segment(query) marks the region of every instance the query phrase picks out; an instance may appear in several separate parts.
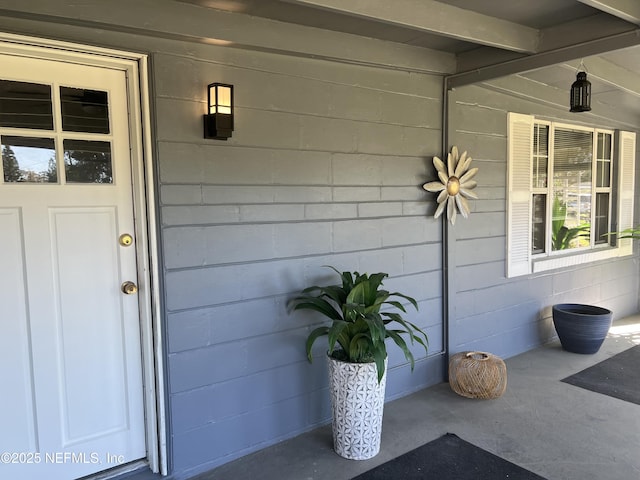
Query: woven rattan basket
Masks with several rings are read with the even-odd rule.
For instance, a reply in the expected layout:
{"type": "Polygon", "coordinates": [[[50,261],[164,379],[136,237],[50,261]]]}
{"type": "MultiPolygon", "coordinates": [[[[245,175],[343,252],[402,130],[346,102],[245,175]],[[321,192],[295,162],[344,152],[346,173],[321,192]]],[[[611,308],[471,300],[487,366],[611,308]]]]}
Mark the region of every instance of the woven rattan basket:
{"type": "Polygon", "coordinates": [[[461,352],[451,356],[449,364],[449,383],[454,392],[468,398],[491,399],[498,398],[505,392],[507,383],[507,371],[505,363],[501,358],[489,353],[473,351],[471,352],[461,352]]]}

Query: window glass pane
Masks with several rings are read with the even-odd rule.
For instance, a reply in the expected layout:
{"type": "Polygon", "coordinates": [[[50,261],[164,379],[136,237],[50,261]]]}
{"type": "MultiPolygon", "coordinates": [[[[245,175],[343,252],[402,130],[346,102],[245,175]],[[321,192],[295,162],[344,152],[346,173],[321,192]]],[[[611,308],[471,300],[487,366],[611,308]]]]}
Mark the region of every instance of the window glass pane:
{"type": "Polygon", "coordinates": [[[611,134],[605,133],[598,133],[598,157],[596,158],[602,159],[606,159],[611,160],[612,156],[611,147],[611,134]]]}
{"type": "Polygon", "coordinates": [[[0,126],[5,127],[39,129],[53,130],[53,120],[51,94],[51,89],[50,85],[4,80],[0,80],[0,126]]]}
{"type": "Polygon", "coordinates": [[[589,236],[591,216],[592,168],[593,148],[592,137],[593,133],[582,131],[556,128],[555,132],[554,149],[553,194],[552,241],[553,250],[561,250],[589,246],[590,242],[589,236]]]}
{"type": "Polygon", "coordinates": [[[598,133],[598,138],[596,174],[596,187],[605,188],[611,186],[611,160],[612,156],[611,141],[611,134],[603,133],[598,133]]]}
{"type": "Polygon", "coordinates": [[[109,117],[107,96],[107,92],[66,87],[60,87],[62,118],[63,131],[68,131],[109,134],[109,117]]]}
{"type": "Polygon", "coordinates": [[[111,160],[111,146],[109,142],[90,141],[78,140],[64,140],[64,156],[66,179],[67,183],[113,183],[112,167],[111,160]]]}
{"type": "Polygon", "coordinates": [[[597,160],[596,185],[598,187],[610,187],[610,179],[611,161],[607,160],[597,160]]]}
{"type": "Polygon", "coordinates": [[[596,196],[596,210],[594,235],[595,235],[594,240],[596,244],[606,244],[610,242],[609,236],[605,236],[609,231],[609,193],[598,193],[596,196]]]}
{"type": "Polygon", "coordinates": [[[536,146],[535,154],[542,155],[548,155],[548,138],[549,126],[547,125],[536,124],[534,131],[534,142],[536,146]]]}
{"type": "Polygon", "coordinates": [[[535,124],[534,127],[534,138],[533,171],[533,188],[547,188],[548,163],[548,133],[549,127],[546,125],[535,124]]]}
{"type": "Polygon", "coordinates": [[[545,226],[546,222],[546,195],[542,194],[533,194],[533,213],[532,217],[533,221],[532,228],[532,254],[543,253],[545,250],[545,246],[546,230],[545,226]]]}
{"type": "Polygon", "coordinates": [[[5,182],[48,183],[57,183],[57,168],[55,158],[55,144],[52,138],[37,138],[6,136],[2,136],[3,177],[5,182]]]}
{"type": "Polygon", "coordinates": [[[533,161],[533,188],[547,188],[547,183],[548,159],[545,157],[538,157],[534,156],[533,161]]]}

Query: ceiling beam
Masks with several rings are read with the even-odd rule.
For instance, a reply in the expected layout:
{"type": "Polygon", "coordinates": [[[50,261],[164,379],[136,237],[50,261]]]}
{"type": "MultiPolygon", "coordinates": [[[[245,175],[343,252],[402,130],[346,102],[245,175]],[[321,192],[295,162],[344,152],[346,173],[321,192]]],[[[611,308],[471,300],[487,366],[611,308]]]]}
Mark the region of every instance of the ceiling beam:
{"type": "Polygon", "coordinates": [[[582,3],[632,23],[640,25],[640,3],[636,0],[577,0],[582,3]]]}
{"type": "Polygon", "coordinates": [[[587,57],[625,48],[640,45],[640,29],[635,29],[627,32],[560,48],[503,62],[498,64],[478,68],[446,77],[446,87],[450,89],[466,85],[524,72],[581,58],[587,57]]]}
{"type": "MultiPolygon", "coordinates": [[[[627,32],[633,29],[632,25],[616,17],[601,12],[595,15],[564,23],[541,30],[541,38],[538,53],[554,51],[562,48],[627,32]]],[[[485,47],[481,47],[467,52],[462,52],[457,55],[457,73],[470,71],[491,65],[501,64],[507,61],[523,57],[519,53],[485,47]]]]}
{"type": "Polygon", "coordinates": [[[344,63],[426,73],[453,73],[455,69],[455,54],[349,34],[202,7],[170,0],[84,0],[77,2],[42,0],[0,0],[0,16],[86,27],[170,39],[311,58],[315,58],[344,63]]]}
{"type": "Polygon", "coordinates": [[[431,0],[283,0],[290,3],[313,7],[411,29],[422,32],[440,35],[472,43],[523,53],[533,53],[537,51],[540,37],[538,30],[508,21],[466,10],[431,0]]]}

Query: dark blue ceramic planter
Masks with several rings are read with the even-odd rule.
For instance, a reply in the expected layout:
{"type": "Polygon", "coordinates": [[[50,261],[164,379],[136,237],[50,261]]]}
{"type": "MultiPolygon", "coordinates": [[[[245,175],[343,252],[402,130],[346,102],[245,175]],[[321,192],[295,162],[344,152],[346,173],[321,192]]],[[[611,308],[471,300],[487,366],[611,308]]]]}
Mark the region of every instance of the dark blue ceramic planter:
{"type": "Polygon", "coordinates": [[[555,304],[553,308],[553,320],[555,328],[563,348],[570,352],[584,354],[593,354],[599,350],[611,326],[612,320],[612,311],[597,306],[578,304],[555,304]]]}

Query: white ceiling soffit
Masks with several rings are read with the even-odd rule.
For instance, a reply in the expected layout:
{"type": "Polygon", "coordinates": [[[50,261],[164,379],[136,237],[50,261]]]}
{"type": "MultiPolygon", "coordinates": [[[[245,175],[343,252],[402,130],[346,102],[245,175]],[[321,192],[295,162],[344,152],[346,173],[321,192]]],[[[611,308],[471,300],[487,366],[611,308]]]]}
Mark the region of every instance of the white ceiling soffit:
{"type": "MultiPolygon", "coordinates": [[[[616,64],[600,56],[585,58],[584,62],[590,79],[597,79],[609,85],[613,88],[624,91],[636,97],[640,98],[640,84],[636,73],[622,66],[616,64]]],[[[578,62],[573,62],[577,65],[572,65],[564,64],[563,68],[572,69],[575,73],[578,66],[578,62]]]]}
{"type": "MultiPolygon", "coordinates": [[[[546,105],[555,108],[569,110],[569,95],[567,89],[560,89],[549,86],[544,83],[519,75],[514,75],[507,78],[497,78],[479,85],[484,88],[520,98],[533,103],[546,105]]],[[[633,129],[637,128],[638,117],[635,110],[620,109],[617,100],[612,104],[601,102],[595,99],[592,103],[593,110],[589,112],[581,113],[580,120],[588,119],[604,125],[616,125],[617,127],[633,129]]],[[[620,92],[612,92],[613,95],[620,95],[620,92]]]]}

